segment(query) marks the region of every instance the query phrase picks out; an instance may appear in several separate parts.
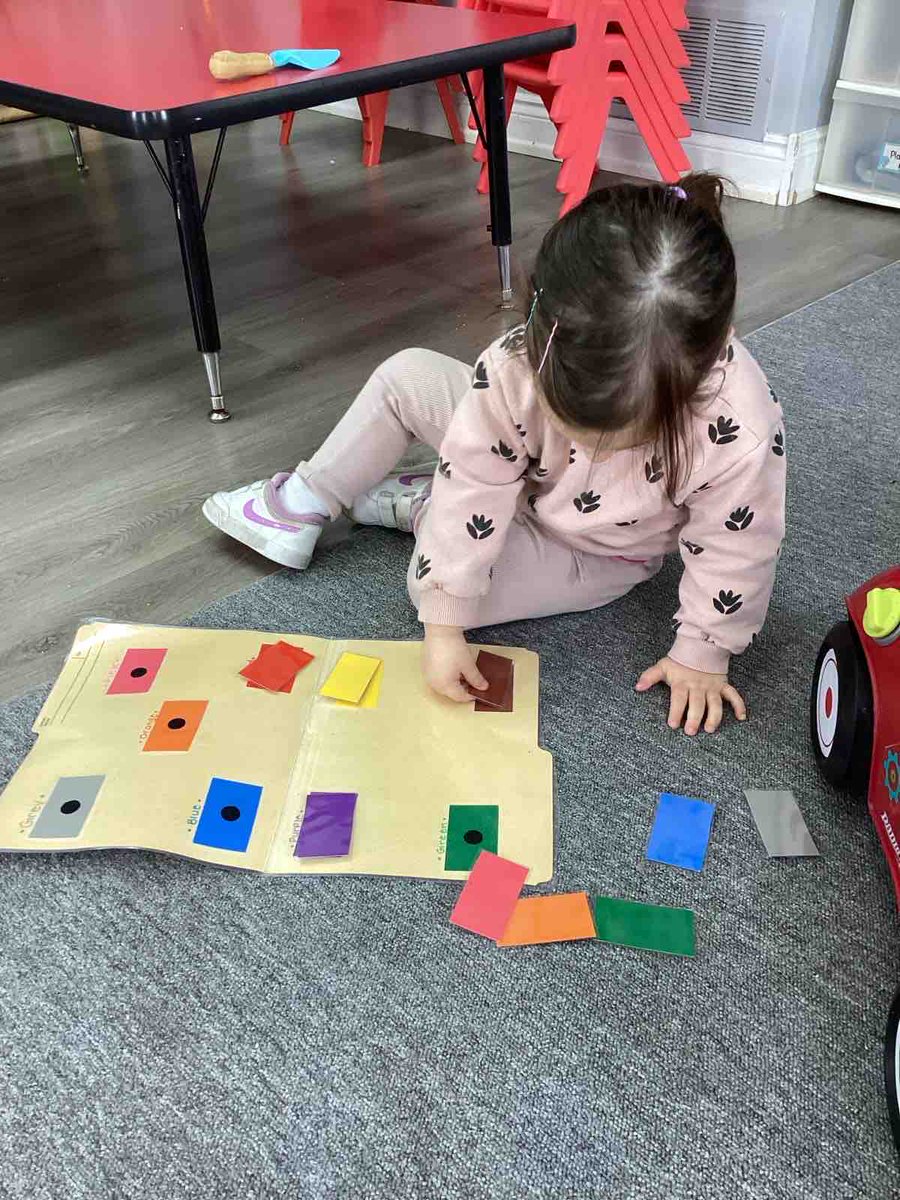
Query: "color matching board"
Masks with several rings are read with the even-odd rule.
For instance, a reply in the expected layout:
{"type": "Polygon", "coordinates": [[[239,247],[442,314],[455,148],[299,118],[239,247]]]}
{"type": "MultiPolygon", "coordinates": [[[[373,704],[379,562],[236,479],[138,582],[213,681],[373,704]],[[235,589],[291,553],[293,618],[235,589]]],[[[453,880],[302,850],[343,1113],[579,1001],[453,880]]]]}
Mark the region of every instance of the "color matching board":
{"type": "Polygon", "coordinates": [[[33,727],[38,740],[0,798],[0,850],[17,852],[136,848],[172,853],[215,864],[273,873],[343,873],[462,879],[481,848],[530,865],[529,885],[551,879],[553,852],[553,771],[551,755],[538,745],[538,656],[523,649],[490,647],[514,662],[514,711],[480,710],[435,696],[421,678],[419,642],[326,640],[302,635],[95,623],[80,628],[66,662],[33,727]],[[298,857],[298,838],[308,795],[356,795],[349,854],[338,857],[298,857]],[[314,656],[284,691],[256,687],[239,674],[264,646],[281,640],[314,656]],[[377,658],[383,663],[358,706],[319,694],[345,652],[377,658]]]}

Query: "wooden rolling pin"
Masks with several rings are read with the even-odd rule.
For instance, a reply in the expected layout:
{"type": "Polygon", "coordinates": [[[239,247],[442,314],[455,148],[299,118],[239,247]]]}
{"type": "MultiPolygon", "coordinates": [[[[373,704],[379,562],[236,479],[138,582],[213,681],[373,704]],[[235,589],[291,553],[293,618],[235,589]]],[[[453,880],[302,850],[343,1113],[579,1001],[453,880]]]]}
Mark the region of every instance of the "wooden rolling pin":
{"type": "Polygon", "coordinates": [[[280,67],[293,66],[311,70],[320,70],[332,65],[340,58],[340,51],[332,49],[288,49],[269,52],[238,52],[223,50],[213,53],[209,61],[209,69],[214,78],[223,81],[265,74],[280,67]]]}

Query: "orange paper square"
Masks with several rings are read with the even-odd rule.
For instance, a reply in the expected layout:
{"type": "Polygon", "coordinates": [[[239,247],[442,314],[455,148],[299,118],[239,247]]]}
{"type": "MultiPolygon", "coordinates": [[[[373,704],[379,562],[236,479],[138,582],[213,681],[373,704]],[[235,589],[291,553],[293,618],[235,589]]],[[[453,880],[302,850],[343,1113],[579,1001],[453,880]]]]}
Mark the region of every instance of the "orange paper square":
{"type": "Polygon", "coordinates": [[[190,700],[188,701],[168,701],[164,702],[144,744],[143,751],[188,751],[198,730],[208,704],[205,700],[190,700]]]}
{"type": "Polygon", "coordinates": [[[519,899],[504,933],[497,941],[498,946],[524,945],[573,940],[595,937],[595,928],[587,894],[583,892],[574,893],[536,896],[519,899]]]}

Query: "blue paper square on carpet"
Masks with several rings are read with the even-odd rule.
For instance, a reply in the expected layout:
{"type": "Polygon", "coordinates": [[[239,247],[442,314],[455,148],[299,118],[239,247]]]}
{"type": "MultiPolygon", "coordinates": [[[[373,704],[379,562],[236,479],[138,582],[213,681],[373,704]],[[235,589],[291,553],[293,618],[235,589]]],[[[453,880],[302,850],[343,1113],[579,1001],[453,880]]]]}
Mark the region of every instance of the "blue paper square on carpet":
{"type": "Polygon", "coordinates": [[[648,859],[699,872],[703,869],[715,808],[713,803],[664,792],[660,797],[647,852],[648,859]]]}

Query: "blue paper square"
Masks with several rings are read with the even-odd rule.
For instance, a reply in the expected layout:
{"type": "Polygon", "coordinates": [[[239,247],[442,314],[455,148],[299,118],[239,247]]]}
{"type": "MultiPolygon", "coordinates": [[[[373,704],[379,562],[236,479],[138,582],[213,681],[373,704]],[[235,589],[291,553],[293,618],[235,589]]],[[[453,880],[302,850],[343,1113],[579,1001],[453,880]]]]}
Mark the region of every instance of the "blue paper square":
{"type": "Polygon", "coordinates": [[[669,793],[660,795],[647,853],[648,859],[699,872],[703,869],[715,808],[713,803],[669,793]]]}
{"type": "Polygon", "coordinates": [[[245,852],[249,843],[262,792],[261,786],[217,777],[213,777],[210,783],[193,840],[196,844],[229,851],[245,852]]]}

